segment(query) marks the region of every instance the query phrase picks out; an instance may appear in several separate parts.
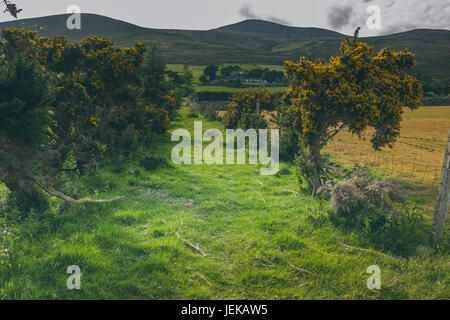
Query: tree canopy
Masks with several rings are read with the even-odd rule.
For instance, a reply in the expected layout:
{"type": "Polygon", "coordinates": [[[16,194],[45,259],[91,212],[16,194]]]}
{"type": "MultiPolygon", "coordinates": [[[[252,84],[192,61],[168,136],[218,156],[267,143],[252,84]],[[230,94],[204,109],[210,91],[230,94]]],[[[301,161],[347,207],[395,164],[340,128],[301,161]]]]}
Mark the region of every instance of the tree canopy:
{"type": "Polygon", "coordinates": [[[219,71],[219,66],[218,66],[214,64],[210,64],[204,69],[203,74],[205,80],[208,81],[212,81],[216,80],[218,69],[219,71]]]}
{"type": "Polygon", "coordinates": [[[375,150],[394,144],[399,136],[402,116],[404,106],[413,109],[418,108],[422,97],[421,83],[407,72],[415,66],[415,56],[407,50],[396,52],[384,48],[373,56],[373,47],[358,41],[358,29],[354,37],[342,43],[340,56],[331,58],[327,63],[321,60],[312,61],[303,56],[298,62],[289,61],[285,62],[285,73],[292,83],[286,95],[290,99],[291,105],[285,109],[290,127],[294,128],[309,153],[308,160],[312,166],[312,183],[316,189],[323,185],[320,177],[321,165],[321,150],[334,136],[344,129],[359,136],[369,127],[374,129],[371,142],[375,150]]]}
{"type": "Polygon", "coordinates": [[[37,181],[42,185],[52,185],[63,168],[70,167],[82,175],[85,171],[96,170],[98,162],[108,156],[127,156],[150,144],[154,135],[165,131],[179,104],[177,99],[171,92],[175,85],[167,82],[165,66],[155,50],[146,56],[147,47],[139,42],[129,48],[116,48],[111,40],[93,37],[84,39],[81,43],[71,43],[63,36],[40,37],[33,31],[12,28],[2,30],[3,40],[0,44],[0,65],[2,69],[0,103],[0,113],[2,117],[2,131],[8,130],[5,136],[11,138],[0,140],[0,149],[8,154],[13,164],[0,163],[0,171],[6,172],[0,179],[10,185],[9,177],[21,177],[20,185],[32,185],[37,181]],[[18,156],[24,143],[12,143],[21,138],[28,143],[26,148],[32,152],[36,166],[23,162],[25,156],[18,156]],[[39,137],[46,137],[45,141],[31,141],[39,137]],[[42,152],[33,152],[38,145],[42,152]],[[26,174],[12,174],[15,170],[26,174]]]}
{"type": "Polygon", "coordinates": [[[265,121],[261,117],[260,112],[265,109],[271,109],[271,103],[272,101],[270,92],[265,89],[244,89],[234,93],[233,96],[232,101],[227,107],[227,115],[225,119],[225,126],[228,128],[241,128],[243,129],[265,127],[266,125],[265,121]],[[256,111],[259,105],[259,113],[256,111]]]}

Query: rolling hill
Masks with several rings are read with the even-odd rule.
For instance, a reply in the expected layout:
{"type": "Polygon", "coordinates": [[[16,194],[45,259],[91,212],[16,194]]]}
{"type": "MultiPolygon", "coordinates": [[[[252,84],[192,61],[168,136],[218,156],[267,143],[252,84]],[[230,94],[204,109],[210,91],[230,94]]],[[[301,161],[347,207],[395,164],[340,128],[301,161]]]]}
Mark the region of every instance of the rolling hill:
{"type": "MultiPolygon", "coordinates": [[[[8,27],[24,28],[36,30],[43,36],[66,35],[71,41],[78,41],[88,36],[110,37],[118,46],[128,46],[139,40],[149,45],[157,45],[169,63],[185,63],[203,65],[210,63],[244,63],[267,64],[281,64],[288,59],[296,59],[300,56],[307,55],[320,58],[328,58],[339,53],[339,44],[346,36],[336,32],[318,28],[309,28],[291,27],[260,20],[248,20],[215,29],[204,31],[144,28],[129,23],[99,15],[87,14],[82,14],[82,30],[67,30],[66,25],[67,15],[58,15],[0,23],[0,29],[8,27]]],[[[450,30],[435,30],[421,29],[386,36],[362,38],[377,49],[387,47],[397,50],[408,48],[417,55],[418,65],[415,72],[420,73],[423,77],[437,79],[450,79],[450,30]]]]}

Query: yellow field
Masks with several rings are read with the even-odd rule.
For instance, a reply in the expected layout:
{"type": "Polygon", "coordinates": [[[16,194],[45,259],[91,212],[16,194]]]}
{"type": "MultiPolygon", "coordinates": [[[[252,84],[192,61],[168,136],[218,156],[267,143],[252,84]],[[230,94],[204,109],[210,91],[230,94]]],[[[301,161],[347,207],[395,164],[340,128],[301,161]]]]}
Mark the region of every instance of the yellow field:
{"type": "Polygon", "coordinates": [[[342,163],[349,164],[358,162],[378,168],[379,172],[387,176],[400,178],[417,182],[421,182],[436,187],[439,181],[450,123],[450,107],[423,107],[414,111],[406,110],[401,129],[401,136],[393,149],[385,148],[377,153],[371,148],[370,139],[370,130],[361,141],[347,132],[340,133],[324,150],[329,153],[342,163]]]}

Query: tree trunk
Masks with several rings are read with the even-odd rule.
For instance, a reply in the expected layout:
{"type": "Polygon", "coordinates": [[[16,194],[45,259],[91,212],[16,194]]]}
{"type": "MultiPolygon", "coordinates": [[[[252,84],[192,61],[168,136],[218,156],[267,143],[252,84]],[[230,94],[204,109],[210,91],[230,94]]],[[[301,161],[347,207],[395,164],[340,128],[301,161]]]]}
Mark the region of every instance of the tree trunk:
{"type": "Polygon", "coordinates": [[[23,210],[27,211],[32,208],[46,208],[48,205],[47,199],[43,193],[40,188],[36,187],[34,183],[26,181],[8,180],[4,183],[14,196],[18,207],[23,210]]]}
{"type": "Polygon", "coordinates": [[[322,166],[321,149],[318,145],[314,146],[311,146],[310,151],[310,159],[313,169],[313,196],[316,194],[318,189],[322,186],[322,182],[320,176],[321,168],[322,166]]]}

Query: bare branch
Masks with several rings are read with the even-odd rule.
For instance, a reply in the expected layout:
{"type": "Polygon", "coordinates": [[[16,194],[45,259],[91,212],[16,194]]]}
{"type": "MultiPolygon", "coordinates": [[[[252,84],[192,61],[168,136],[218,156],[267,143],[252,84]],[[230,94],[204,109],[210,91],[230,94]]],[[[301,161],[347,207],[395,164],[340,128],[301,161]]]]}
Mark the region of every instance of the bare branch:
{"type": "Polygon", "coordinates": [[[283,190],[283,191],[294,194],[296,196],[296,198],[299,194],[300,193],[292,190],[285,189],[287,190],[283,190]]]}
{"type": "Polygon", "coordinates": [[[351,246],[346,244],[341,241],[339,241],[341,245],[345,247],[346,249],[350,249],[354,250],[363,251],[363,252],[376,254],[389,258],[391,258],[404,261],[405,259],[403,258],[391,256],[378,251],[372,249],[368,249],[356,247],[351,246]]]}
{"type": "Polygon", "coordinates": [[[171,228],[163,219],[162,221],[170,230],[172,232],[182,241],[188,246],[195,250],[198,253],[205,257],[207,256],[205,252],[200,248],[198,243],[195,245],[186,240],[179,235],[179,231],[184,227],[184,222],[183,222],[181,214],[180,215],[180,226],[176,232],[173,228],[171,228]]]}
{"type": "Polygon", "coordinates": [[[75,205],[77,204],[90,203],[105,203],[128,199],[126,198],[128,197],[122,196],[117,197],[110,199],[102,200],[80,199],[74,199],[69,196],[66,195],[60,191],[53,188],[54,187],[46,186],[39,178],[35,178],[34,181],[37,185],[49,194],[64,200],[68,203],[75,205]]]}
{"type": "Polygon", "coordinates": [[[304,273],[311,274],[311,272],[307,270],[300,268],[288,262],[286,262],[286,264],[296,270],[304,273]]]}
{"type": "Polygon", "coordinates": [[[329,135],[329,139],[331,139],[339,133],[344,129],[346,125],[342,124],[339,128],[335,128],[334,130],[330,131],[328,135],[329,135]]]}

